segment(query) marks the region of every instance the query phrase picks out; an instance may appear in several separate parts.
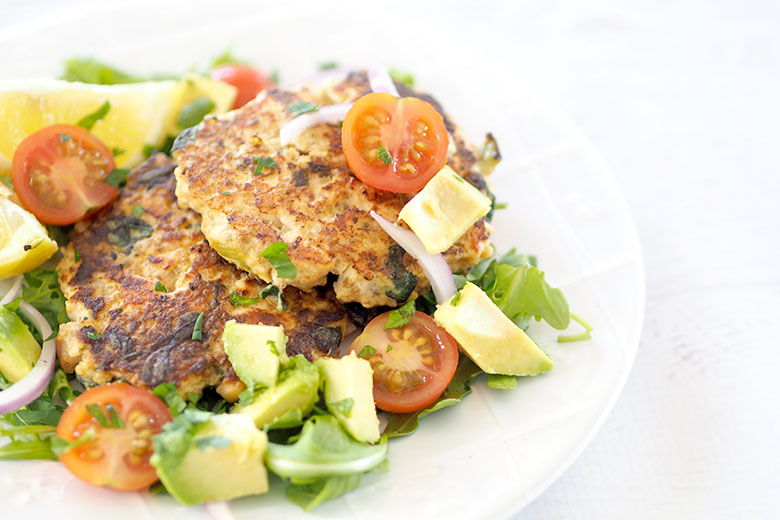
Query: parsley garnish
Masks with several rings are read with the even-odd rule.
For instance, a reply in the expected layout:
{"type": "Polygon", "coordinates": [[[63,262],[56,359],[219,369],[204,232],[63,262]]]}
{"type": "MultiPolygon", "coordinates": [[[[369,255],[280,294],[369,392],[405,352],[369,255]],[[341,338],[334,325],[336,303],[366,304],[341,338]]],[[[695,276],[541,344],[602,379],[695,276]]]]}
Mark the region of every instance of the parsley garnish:
{"type": "Polygon", "coordinates": [[[386,352],[389,353],[393,349],[392,345],[390,345],[388,344],[386,352]]]}
{"type": "Polygon", "coordinates": [[[202,332],[203,320],[204,316],[202,312],[200,312],[195,322],[192,334],[191,339],[199,341],[202,340],[202,332]]]}
{"type": "Polygon", "coordinates": [[[328,408],[335,412],[339,413],[345,417],[349,417],[351,415],[351,411],[354,405],[354,399],[350,398],[346,398],[336,402],[328,403],[328,408]]]}
{"type": "Polygon", "coordinates": [[[122,186],[126,183],[128,175],[130,171],[129,169],[120,169],[118,168],[111,171],[106,177],[104,182],[109,185],[114,187],[118,187],[122,186]]]}
{"type": "Polygon", "coordinates": [[[299,116],[305,113],[312,112],[319,110],[319,106],[305,101],[301,101],[290,104],[286,108],[286,110],[292,113],[293,117],[299,116]]]}
{"type": "Polygon", "coordinates": [[[258,302],[262,298],[258,297],[254,298],[250,297],[242,297],[235,290],[230,293],[229,298],[230,303],[234,306],[246,306],[254,304],[258,302]]]}
{"type": "Polygon", "coordinates": [[[183,107],[177,119],[177,126],[182,130],[193,127],[201,122],[205,116],[215,108],[215,103],[209,98],[204,96],[196,99],[183,107]]]}
{"type": "Polygon", "coordinates": [[[273,169],[278,168],[278,164],[270,157],[259,157],[255,159],[256,163],[255,171],[252,173],[256,176],[261,174],[263,168],[268,168],[273,169]]]}
{"type": "Polygon", "coordinates": [[[390,165],[392,158],[390,154],[387,150],[387,149],[380,145],[377,150],[377,154],[380,160],[386,165],[390,165]]]}
{"type": "Polygon", "coordinates": [[[95,123],[105,117],[109,111],[111,107],[109,101],[105,101],[98,109],[82,118],[77,122],[77,126],[83,127],[88,130],[91,130],[95,123]]]}
{"type": "Polygon", "coordinates": [[[113,156],[116,157],[125,153],[125,150],[117,147],[113,147],[111,151],[113,156]]]}
{"type": "Polygon", "coordinates": [[[288,307],[285,300],[283,292],[275,285],[269,284],[261,290],[259,294],[262,299],[265,299],[270,296],[274,296],[277,300],[277,307],[282,311],[286,311],[288,307]]]}
{"type": "Polygon", "coordinates": [[[369,357],[375,354],[376,350],[372,347],[369,345],[365,345],[358,355],[358,357],[362,358],[369,357]]]}
{"type": "Polygon", "coordinates": [[[80,261],[81,257],[81,256],[78,250],[74,248],[74,261],[76,262],[80,261]]]}
{"type": "Polygon", "coordinates": [[[453,297],[451,302],[451,306],[457,306],[458,303],[461,297],[461,292],[457,292],[455,296],[453,297]]]}
{"type": "Polygon", "coordinates": [[[100,425],[105,428],[123,428],[124,424],[118,414],[114,405],[110,404],[106,405],[106,409],[108,413],[108,419],[99,404],[90,403],[85,406],[88,413],[95,418],[100,425]]]}
{"type": "Polygon", "coordinates": [[[295,278],[297,275],[297,269],[285,252],[289,247],[282,241],[278,241],[265,248],[261,256],[269,261],[276,271],[278,278],[295,278]]]}
{"type": "Polygon", "coordinates": [[[88,331],[86,335],[89,339],[94,341],[99,340],[103,337],[100,333],[93,331],[88,331]]]}
{"type": "Polygon", "coordinates": [[[131,215],[137,218],[141,216],[144,212],[144,211],[143,207],[138,204],[136,204],[133,209],[131,215]]]}
{"type": "Polygon", "coordinates": [[[411,322],[416,310],[414,300],[410,300],[399,308],[392,311],[388,314],[385,330],[391,329],[404,326],[411,322]]]}
{"type": "Polygon", "coordinates": [[[155,292],[158,292],[167,293],[167,290],[165,286],[162,282],[158,281],[156,281],[154,289],[155,292]]]}

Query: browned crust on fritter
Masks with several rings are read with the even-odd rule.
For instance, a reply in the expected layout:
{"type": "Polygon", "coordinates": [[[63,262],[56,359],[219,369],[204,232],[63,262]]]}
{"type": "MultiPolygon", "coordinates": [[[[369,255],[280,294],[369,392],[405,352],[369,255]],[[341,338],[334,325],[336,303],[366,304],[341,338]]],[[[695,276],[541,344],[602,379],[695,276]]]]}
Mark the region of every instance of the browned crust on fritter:
{"type": "MultiPolygon", "coordinates": [[[[390,259],[390,247],[395,243],[368,214],[372,210],[392,221],[397,221],[399,212],[411,197],[375,189],[361,182],[350,171],[341,148],[341,130],[338,124],[323,124],[307,130],[290,146],[280,147],[279,129],[293,117],[285,108],[295,101],[306,101],[320,105],[349,102],[370,91],[365,73],[352,73],[344,80],[320,91],[306,85],[295,91],[271,90],[239,110],[217,118],[209,118],[198,127],[196,137],[175,152],[179,165],[176,171],[178,201],[203,215],[202,229],[212,245],[222,256],[261,279],[282,286],[290,285],[306,290],[326,283],[331,275],[336,275],[334,287],[339,302],[358,302],[364,306],[396,305],[429,289],[429,284],[416,260],[404,254],[403,265],[419,279],[415,290],[401,299],[392,296],[398,274],[390,259]],[[299,272],[295,279],[280,279],[261,253],[268,245],[283,240],[289,247],[287,253],[299,272]],[[280,167],[263,169],[255,176],[256,158],[271,157],[280,167]]],[[[488,240],[489,227],[482,218],[444,255],[453,271],[464,270],[493,253],[488,240]]],[[[445,113],[445,123],[454,137],[455,152],[450,154],[450,166],[482,191],[487,189],[474,153],[445,113]]],[[[405,89],[401,93],[423,97],[444,113],[432,97],[405,89]]]]}
{"type": "Polygon", "coordinates": [[[199,230],[200,218],[196,213],[177,207],[174,193],[173,162],[161,153],[133,171],[115,203],[90,222],[77,224],[58,267],[60,283],[67,300],[67,310],[72,322],[62,325],[56,341],[60,363],[68,371],[73,371],[89,384],[103,384],[119,380],[150,389],[163,382],[175,382],[181,393],[200,393],[206,386],[218,386],[218,390],[227,400],[234,400],[244,387],[237,379],[223,348],[221,334],[226,321],[282,325],[290,339],[287,350],[292,354],[302,353],[311,358],[332,353],[351,328],[346,313],[336,301],[332,292],[307,293],[291,288],[283,291],[289,309],[285,312],[278,310],[274,297],[246,306],[233,306],[228,299],[232,290],[244,297],[257,297],[265,285],[221,258],[209,245],[199,230]],[[199,313],[203,313],[202,340],[192,340],[193,329],[199,313]],[[134,226],[139,237],[132,245],[123,233],[134,226]],[[155,291],[156,282],[162,283],[168,292],[155,291]],[[137,207],[142,211],[139,217],[132,216],[137,207]]]}

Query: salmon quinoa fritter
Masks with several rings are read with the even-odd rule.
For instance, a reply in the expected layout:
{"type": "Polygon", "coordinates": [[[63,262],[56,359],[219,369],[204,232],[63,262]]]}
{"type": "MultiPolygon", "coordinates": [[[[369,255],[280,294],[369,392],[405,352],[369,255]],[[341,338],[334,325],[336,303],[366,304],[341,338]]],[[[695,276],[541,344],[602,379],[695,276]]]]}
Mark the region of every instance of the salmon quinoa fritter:
{"type": "MultiPolygon", "coordinates": [[[[411,196],[374,189],[357,179],[348,168],[341,146],[340,124],[322,124],[307,130],[289,146],[280,146],[279,129],[293,117],[287,106],[302,101],[323,105],[352,102],[371,90],[365,73],[354,73],[329,87],[318,89],[306,84],[294,91],[271,89],[240,109],[218,117],[211,117],[179,137],[173,150],[178,163],[176,192],[179,203],[202,214],[202,230],[218,254],[266,282],[308,290],[323,285],[335,277],[334,288],[339,302],[357,302],[365,307],[395,306],[428,290],[430,286],[419,264],[399,247],[368,214],[372,210],[394,222],[411,196]],[[267,259],[261,256],[266,247],[281,240],[290,248],[286,252],[297,269],[296,278],[279,278],[267,259]],[[277,167],[260,167],[260,158],[271,158],[277,167]]],[[[449,133],[453,136],[449,164],[464,178],[486,193],[483,166],[458,129],[433,99],[398,85],[402,96],[416,96],[431,102],[444,118],[449,133]]],[[[444,255],[453,271],[464,270],[493,254],[488,240],[489,224],[482,218],[444,255]]]]}
{"type": "Polygon", "coordinates": [[[330,291],[305,293],[293,288],[285,289],[281,301],[276,288],[262,283],[225,261],[212,249],[199,229],[200,217],[192,211],[178,208],[175,197],[174,163],[161,153],[132,171],[117,201],[88,222],[77,223],[58,267],[59,281],[67,300],[67,312],[72,321],[61,326],[56,341],[58,357],[64,370],[76,373],[87,386],[122,380],[148,389],[165,382],[175,382],[180,393],[198,393],[212,385],[226,399],[233,402],[245,387],[238,379],[223,349],[221,337],[226,320],[283,326],[289,339],[288,354],[304,353],[309,359],[337,352],[342,338],[354,328],[330,291]],[[202,331],[198,340],[195,329],[202,331]]]}

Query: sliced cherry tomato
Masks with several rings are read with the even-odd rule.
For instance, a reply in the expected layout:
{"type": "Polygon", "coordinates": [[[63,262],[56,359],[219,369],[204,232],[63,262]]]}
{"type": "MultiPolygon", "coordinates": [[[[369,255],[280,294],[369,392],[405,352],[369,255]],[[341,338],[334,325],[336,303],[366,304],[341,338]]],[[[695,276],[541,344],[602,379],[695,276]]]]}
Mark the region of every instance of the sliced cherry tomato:
{"type": "Polygon", "coordinates": [[[401,193],[411,193],[419,191],[446,163],[449,140],[442,116],[428,102],[415,98],[398,98],[386,93],[370,93],[359,98],[346,115],[342,128],[342,146],[349,167],[360,180],[378,189],[401,193]]]}
{"type": "Polygon", "coordinates": [[[251,66],[238,64],[229,64],[214,68],[211,72],[212,79],[224,82],[234,86],[238,89],[238,93],[234,102],[233,109],[239,108],[255,98],[259,92],[268,88],[275,86],[275,83],[257,69],[251,66]]]}
{"type": "Polygon", "coordinates": [[[117,192],[117,188],[104,182],[106,177],[115,167],[112,153],[99,139],[80,126],[58,124],[40,129],[22,141],[15,151],[12,163],[12,177],[15,190],[22,204],[40,220],[49,224],[67,225],[94,213],[110,202],[117,192]]]}
{"type": "Polygon", "coordinates": [[[428,315],[418,311],[414,315],[410,323],[401,327],[385,330],[389,312],[378,316],[368,324],[361,335],[356,338],[349,349],[370,362],[374,372],[374,399],[377,407],[388,412],[405,413],[419,410],[431,404],[443,393],[456,371],[459,355],[456,341],[428,315]]]}
{"type": "Polygon", "coordinates": [[[75,476],[90,484],[122,490],[138,490],[148,487],[157,480],[156,470],[148,463],[152,452],[151,436],[160,432],[164,424],[172,420],[169,410],[164,403],[150,392],[124,383],[91,388],[76,398],[63,414],[57,426],[56,434],[65,441],[78,444],[60,455],[60,459],[75,476]],[[88,434],[90,440],[77,442],[88,434]]]}

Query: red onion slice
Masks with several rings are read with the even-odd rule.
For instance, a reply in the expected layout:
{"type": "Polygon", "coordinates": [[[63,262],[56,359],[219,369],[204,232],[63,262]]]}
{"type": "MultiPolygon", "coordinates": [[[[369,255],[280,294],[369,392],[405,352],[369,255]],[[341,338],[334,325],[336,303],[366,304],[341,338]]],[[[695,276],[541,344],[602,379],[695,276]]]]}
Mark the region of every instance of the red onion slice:
{"type": "Polygon", "coordinates": [[[214,502],[210,502],[204,503],[204,508],[209,516],[214,520],[235,520],[235,518],[232,514],[226,501],[218,501],[214,502]]]}
{"type": "Polygon", "coordinates": [[[285,146],[291,143],[306,130],[318,124],[330,123],[334,123],[344,119],[352,104],[345,104],[329,105],[321,107],[316,111],[303,114],[291,120],[280,129],[280,145],[285,146]]]}
{"type": "Polygon", "coordinates": [[[400,97],[399,93],[387,69],[385,68],[372,68],[368,70],[368,78],[372,92],[379,92],[388,93],[396,97],[400,97]]]}
{"type": "Polygon", "coordinates": [[[420,240],[412,231],[399,227],[371,210],[370,215],[393,239],[413,257],[418,260],[432,286],[438,304],[445,302],[457,293],[457,289],[454,277],[447,263],[442,254],[430,254],[420,240]]]}
{"type": "Polygon", "coordinates": [[[0,300],[0,306],[5,305],[15,300],[18,296],[21,291],[21,287],[23,279],[23,275],[17,275],[11,287],[0,300]]]}
{"type": "MultiPolygon", "coordinates": [[[[44,342],[40,356],[34,367],[26,376],[6,390],[0,391],[0,414],[14,411],[30,403],[39,397],[47,386],[53,374],[56,354],[55,341],[51,339],[44,342]]],[[[33,323],[43,338],[47,338],[52,335],[52,330],[45,318],[31,305],[24,301],[20,301],[19,310],[33,323]]]]}

